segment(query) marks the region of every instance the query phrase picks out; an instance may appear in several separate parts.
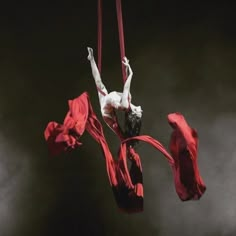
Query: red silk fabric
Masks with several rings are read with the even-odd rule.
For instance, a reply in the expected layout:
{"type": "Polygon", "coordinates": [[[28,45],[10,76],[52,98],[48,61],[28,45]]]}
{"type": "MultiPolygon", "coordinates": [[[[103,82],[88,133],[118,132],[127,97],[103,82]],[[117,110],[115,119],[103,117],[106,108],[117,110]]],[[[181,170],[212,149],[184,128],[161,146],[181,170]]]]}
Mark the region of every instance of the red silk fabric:
{"type": "MultiPolygon", "coordinates": [[[[98,43],[97,41],[98,55],[98,69],[101,75],[102,67],[102,25],[103,27],[102,18],[102,0],[98,0],[97,9],[97,17],[98,21],[97,28],[98,28],[97,35],[98,43]]],[[[120,50],[121,62],[125,56],[125,48],[124,35],[123,24],[122,9],[122,5],[121,0],[116,0],[116,8],[117,18],[118,28],[119,38],[120,50]]],[[[126,79],[126,74],[125,67],[122,62],[121,64],[122,70],[122,74],[123,80],[125,83],[126,79]]]]}
{"type": "Polygon", "coordinates": [[[98,4],[97,8],[98,8],[97,12],[98,16],[98,25],[97,23],[98,31],[98,46],[97,44],[98,52],[98,69],[101,75],[102,65],[102,0],[98,0],[98,4]]]}
{"type": "Polygon", "coordinates": [[[83,93],[82,95],[73,100],[69,100],[69,110],[62,125],[55,122],[50,122],[45,130],[44,134],[49,148],[49,152],[53,155],[57,155],[64,151],[73,149],[82,144],[79,141],[80,136],[82,135],[85,129],[89,132],[92,137],[99,143],[103,151],[108,176],[115,198],[120,209],[126,212],[135,212],[143,210],[143,196],[142,173],[141,161],[138,154],[132,149],[127,150],[124,144],[120,150],[118,160],[114,160],[111,153],[104,135],[102,126],[95,114],[90,103],[88,93],[83,93]],[[131,161],[131,167],[129,171],[127,164],[127,155],[131,161]]]}
{"type": "Polygon", "coordinates": [[[169,122],[174,129],[171,141],[171,156],[167,151],[162,144],[150,136],[142,135],[121,141],[118,159],[114,160],[104,135],[102,126],[93,110],[87,92],[72,100],[69,100],[69,110],[62,125],[55,122],[50,122],[45,130],[44,135],[49,147],[49,152],[53,155],[57,155],[62,152],[77,148],[82,144],[79,140],[85,130],[99,143],[103,151],[108,176],[118,207],[125,212],[135,212],[143,210],[143,186],[142,169],[140,157],[133,148],[127,148],[126,143],[133,138],[150,144],[165,156],[173,171],[175,185],[176,191],[181,200],[199,199],[205,190],[205,186],[199,173],[197,162],[197,139],[195,134],[187,124],[182,115],[178,113],[169,114],[168,118],[169,122]],[[127,157],[131,162],[131,166],[129,170],[127,163],[127,157]]]}
{"type": "Polygon", "coordinates": [[[199,199],[205,191],[206,187],[200,175],[197,160],[198,139],[197,132],[188,125],[184,117],[179,113],[168,114],[168,120],[173,129],[170,144],[170,150],[175,163],[172,169],[174,177],[176,191],[180,198],[180,199],[184,201],[192,199],[199,199]]]}
{"type": "MultiPolygon", "coordinates": [[[[125,56],[125,50],[124,33],[123,24],[122,7],[121,0],[116,0],[116,7],[117,15],[118,29],[119,35],[120,51],[121,61],[122,61],[125,56]]],[[[122,69],[122,75],[124,83],[126,80],[126,76],[125,67],[121,62],[122,69]]]]}

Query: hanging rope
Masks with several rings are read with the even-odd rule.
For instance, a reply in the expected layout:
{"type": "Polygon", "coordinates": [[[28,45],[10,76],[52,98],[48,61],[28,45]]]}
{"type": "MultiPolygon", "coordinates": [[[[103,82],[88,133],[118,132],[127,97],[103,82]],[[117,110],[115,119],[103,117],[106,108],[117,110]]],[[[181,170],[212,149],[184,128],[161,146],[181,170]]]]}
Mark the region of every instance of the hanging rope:
{"type": "Polygon", "coordinates": [[[97,12],[98,16],[98,44],[97,48],[98,52],[98,69],[101,75],[102,65],[102,0],[98,0],[98,14],[97,12]]]}
{"type": "MultiPolygon", "coordinates": [[[[124,35],[123,24],[122,9],[121,0],[116,0],[116,4],[117,18],[118,24],[119,38],[120,48],[121,62],[125,56],[125,50],[124,35]]],[[[125,83],[126,79],[126,74],[125,67],[122,63],[122,74],[123,80],[125,83]]]]}

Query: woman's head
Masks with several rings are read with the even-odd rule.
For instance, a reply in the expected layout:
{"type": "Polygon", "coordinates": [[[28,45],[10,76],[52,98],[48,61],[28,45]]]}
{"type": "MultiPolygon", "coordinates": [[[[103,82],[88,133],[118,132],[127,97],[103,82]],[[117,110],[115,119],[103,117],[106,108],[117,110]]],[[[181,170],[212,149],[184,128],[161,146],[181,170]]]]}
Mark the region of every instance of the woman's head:
{"type": "Polygon", "coordinates": [[[136,106],[132,104],[130,104],[130,109],[133,114],[140,118],[142,117],[142,115],[143,109],[142,111],[141,106],[136,106]]]}

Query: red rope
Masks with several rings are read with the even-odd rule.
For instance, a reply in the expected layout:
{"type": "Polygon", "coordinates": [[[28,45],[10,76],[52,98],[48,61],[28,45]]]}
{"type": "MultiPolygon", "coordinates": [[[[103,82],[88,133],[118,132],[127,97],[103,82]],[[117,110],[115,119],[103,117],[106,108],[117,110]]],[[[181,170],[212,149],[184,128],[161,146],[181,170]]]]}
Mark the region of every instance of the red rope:
{"type": "MultiPolygon", "coordinates": [[[[120,51],[121,59],[122,61],[125,56],[125,52],[124,35],[123,26],[122,9],[121,0],[116,0],[117,19],[118,23],[119,38],[120,46],[120,51]]],[[[123,80],[125,83],[126,79],[126,74],[125,67],[122,63],[122,74],[123,80]]]]}
{"type": "Polygon", "coordinates": [[[98,14],[97,12],[98,16],[98,69],[101,75],[102,63],[102,0],[98,0],[98,14]]]}

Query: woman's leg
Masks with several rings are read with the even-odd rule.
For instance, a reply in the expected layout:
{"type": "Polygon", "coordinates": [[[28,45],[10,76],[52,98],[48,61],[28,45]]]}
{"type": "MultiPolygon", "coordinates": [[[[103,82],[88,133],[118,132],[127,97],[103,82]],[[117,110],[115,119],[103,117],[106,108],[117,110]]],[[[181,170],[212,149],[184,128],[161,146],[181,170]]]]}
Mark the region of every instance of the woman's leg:
{"type": "Polygon", "coordinates": [[[108,94],[107,90],[101,79],[100,74],[95,61],[93,54],[93,49],[89,47],[87,48],[88,52],[88,60],[90,61],[92,72],[92,76],[93,74],[94,79],[98,92],[99,100],[101,104],[101,101],[102,97],[108,94]]]}

